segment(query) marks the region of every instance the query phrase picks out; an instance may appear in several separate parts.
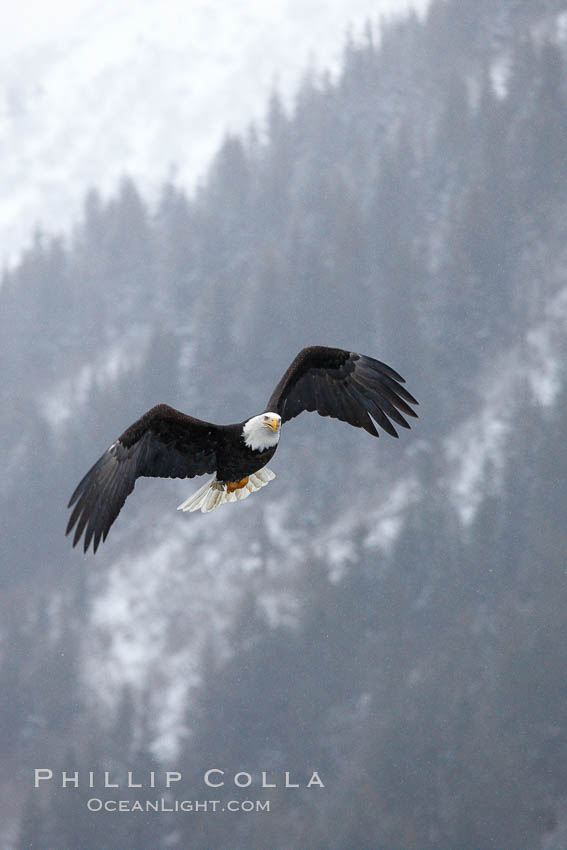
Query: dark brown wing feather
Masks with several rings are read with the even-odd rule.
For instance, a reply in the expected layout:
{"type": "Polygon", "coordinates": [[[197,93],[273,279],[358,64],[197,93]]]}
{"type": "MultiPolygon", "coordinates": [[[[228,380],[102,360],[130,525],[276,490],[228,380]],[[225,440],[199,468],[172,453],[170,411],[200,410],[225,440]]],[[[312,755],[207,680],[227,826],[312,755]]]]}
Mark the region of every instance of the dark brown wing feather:
{"type": "Polygon", "coordinates": [[[95,553],[101,539],[105,540],[109,530],[119,513],[127,497],[134,488],[136,479],[141,476],[158,477],[191,477],[216,471],[216,456],[219,427],[186,415],[164,404],[160,404],[149,410],[126,430],[99,459],[79,483],[70,500],[69,507],[74,506],[66,531],[67,535],[75,528],[73,547],[77,544],[84,531],[84,552],[92,541],[95,553]]]}
{"type": "Polygon", "coordinates": [[[418,405],[417,401],[401,384],[405,382],[400,375],[384,363],[366,356],[340,349],[318,346],[306,347],[298,354],[276,387],[268,403],[267,410],[279,413],[284,423],[304,411],[316,411],[323,416],[330,416],[361,428],[378,437],[372,418],[388,433],[395,437],[399,436],[390,420],[405,428],[411,427],[402,414],[413,417],[418,416],[409,405],[418,405]]]}

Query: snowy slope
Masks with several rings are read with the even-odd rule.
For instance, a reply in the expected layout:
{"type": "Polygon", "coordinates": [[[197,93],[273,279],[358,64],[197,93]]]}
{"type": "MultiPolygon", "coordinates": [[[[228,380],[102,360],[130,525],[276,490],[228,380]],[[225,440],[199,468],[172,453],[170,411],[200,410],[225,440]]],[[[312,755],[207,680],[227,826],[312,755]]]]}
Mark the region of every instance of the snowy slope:
{"type": "Polygon", "coordinates": [[[203,174],[225,131],[243,131],[251,121],[261,122],[269,92],[275,84],[289,99],[309,61],[316,67],[336,69],[349,22],[358,33],[367,17],[375,21],[381,12],[402,12],[411,4],[423,9],[427,0],[347,0],[260,3],[255,0],[215,3],[210,0],[188,3],[177,0],[157,4],[151,0],[120,0],[116,2],[85,3],[83,14],[76,12],[64,28],[51,29],[43,18],[54,10],[35,9],[36,25],[32,32],[14,28],[14,45],[10,39],[10,18],[0,40],[3,49],[0,61],[0,185],[0,261],[15,260],[37,223],[49,233],[65,231],[77,216],[84,193],[91,185],[110,193],[121,176],[129,173],[152,198],[164,179],[172,176],[189,187],[203,174]]]}
{"type": "Polygon", "coordinates": [[[460,425],[445,441],[445,451],[447,470],[447,486],[462,522],[466,525],[471,522],[482,499],[496,486],[506,460],[506,437],[521,419],[526,387],[534,403],[545,409],[551,409],[565,379],[564,359],[565,331],[567,324],[567,289],[561,289],[549,303],[544,312],[544,318],[532,327],[517,347],[501,356],[498,362],[491,364],[482,389],[484,402],[480,411],[460,425]]]}
{"type": "MultiPolygon", "coordinates": [[[[347,512],[338,510],[312,535],[298,524],[284,471],[270,490],[206,516],[175,514],[174,505],[198,486],[193,480],[167,485],[171,510],[155,516],[155,482],[145,482],[139,487],[144,505],[135,523],[123,523],[114,530],[109,568],[98,584],[87,643],[92,648],[84,672],[84,683],[107,708],[125,683],[140,693],[159,683],[160,724],[155,745],[159,757],[174,757],[192,687],[198,685],[201,654],[211,644],[223,655],[231,652],[227,637],[245,594],[252,591],[266,611],[271,622],[293,623],[302,601],[293,596],[294,575],[307,569],[315,556],[328,566],[330,581],[338,581],[349,563],[356,563],[357,540],[380,563],[380,554],[389,552],[398,535],[403,532],[411,506],[433,494],[424,492],[413,472],[411,457],[419,445],[404,450],[404,475],[386,492],[378,479],[347,512]]],[[[482,388],[482,404],[442,439],[443,469],[434,487],[447,494],[463,527],[469,526],[481,502],[499,483],[493,479],[506,465],[506,437],[522,417],[523,386],[529,387],[535,403],[550,410],[565,379],[561,356],[566,344],[567,289],[562,290],[551,300],[543,316],[513,349],[505,353],[491,368],[482,388]]]]}

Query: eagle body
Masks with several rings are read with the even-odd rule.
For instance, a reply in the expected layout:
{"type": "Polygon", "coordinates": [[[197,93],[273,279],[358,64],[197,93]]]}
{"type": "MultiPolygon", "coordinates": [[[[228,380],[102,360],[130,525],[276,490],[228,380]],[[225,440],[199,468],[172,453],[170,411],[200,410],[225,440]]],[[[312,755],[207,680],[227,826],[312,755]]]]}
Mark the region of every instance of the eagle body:
{"type": "Polygon", "coordinates": [[[222,441],[219,450],[217,465],[217,480],[224,482],[232,482],[240,480],[263,468],[274,455],[279,441],[279,423],[274,434],[266,433],[269,443],[260,443],[260,447],[247,445],[245,439],[245,429],[250,419],[237,425],[230,425],[225,427],[222,441]]]}
{"type": "Polygon", "coordinates": [[[378,438],[375,422],[393,437],[399,436],[392,422],[405,428],[410,427],[404,416],[417,416],[411,405],[418,405],[415,399],[402,385],[405,379],[381,361],[343,349],[313,346],[301,350],[275,388],[264,412],[237,424],[217,425],[194,418],[165,404],[158,404],[142,415],[109,447],[78,484],[68,505],[73,508],[66,532],[74,530],[73,545],[77,544],[83,534],[85,553],[92,540],[94,553],[104,540],[139,476],[184,478],[215,472],[215,476],[178,507],[182,510],[207,512],[227,502],[241,500],[276,477],[266,466],[277,449],[283,424],[304,411],[312,411],[344,421],[378,438]]]}

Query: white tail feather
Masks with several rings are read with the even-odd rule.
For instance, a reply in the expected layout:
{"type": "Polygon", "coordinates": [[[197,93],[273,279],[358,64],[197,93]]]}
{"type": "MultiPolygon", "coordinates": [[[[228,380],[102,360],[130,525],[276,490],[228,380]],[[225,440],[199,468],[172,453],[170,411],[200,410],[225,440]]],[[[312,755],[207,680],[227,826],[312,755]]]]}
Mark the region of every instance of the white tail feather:
{"type": "Polygon", "coordinates": [[[203,513],[211,511],[225,503],[238,501],[246,498],[252,493],[262,488],[275,478],[275,473],[265,467],[250,475],[246,485],[231,492],[227,492],[226,484],[216,480],[216,476],[207,482],[185,501],[178,506],[178,510],[193,512],[200,509],[203,513]]]}

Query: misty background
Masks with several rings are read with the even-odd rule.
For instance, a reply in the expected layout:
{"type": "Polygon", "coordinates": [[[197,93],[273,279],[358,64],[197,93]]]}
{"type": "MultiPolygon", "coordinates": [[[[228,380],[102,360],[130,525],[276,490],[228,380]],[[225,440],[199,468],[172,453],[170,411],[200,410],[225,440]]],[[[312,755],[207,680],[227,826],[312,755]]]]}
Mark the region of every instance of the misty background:
{"type": "Polygon", "coordinates": [[[164,181],[175,178],[189,192],[200,182],[225,132],[245,133],[251,121],[263,128],[267,95],[276,88],[286,106],[291,107],[300,81],[307,70],[328,70],[334,78],[340,71],[345,31],[360,32],[366,19],[404,12],[409,7],[424,11],[428,0],[249,0],[165,0],[51,0],[22,0],[4,9],[0,34],[0,141],[2,153],[0,160],[0,264],[15,262],[35,223],[48,232],[68,231],[78,219],[86,191],[93,185],[108,200],[125,173],[134,178],[147,203],[154,207],[164,181]]]}
{"type": "MultiPolygon", "coordinates": [[[[567,5],[559,0],[433,0],[425,16],[415,13],[347,35],[339,73],[307,69],[291,103],[272,93],[260,127],[226,135],[198,189],[190,191],[172,175],[151,204],[135,178],[124,178],[109,197],[93,186],[70,230],[54,238],[37,228],[28,248],[4,271],[0,293],[0,344],[4,375],[0,413],[5,462],[0,487],[2,593],[0,597],[0,842],[3,847],[97,850],[179,848],[511,849],[558,850],[567,847],[566,457],[567,238],[567,5]],[[82,556],[63,535],[69,494],[92,462],[144,410],[161,400],[204,419],[233,423],[260,411],[292,357],[304,344],[332,344],[375,356],[399,370],[420,402],[420,420],[397,441],[308,414],[287,424],[273,464],[277,479],[253,498],[205,516],[178,514],[174,507],[199,486],[198,481],[140,480],[97,556],[82,556]],[[183,770],[185,798],[204,797],[202,774],[210,767],[281,777],[287,769],[303,786],[296,791],[229,788],[231,799],[270,799],[270,814],[89,814],[85,804],[92,790],[32,789],[33,767],[113,773],[183,770]],[[326,789],[303,787],[316,768],[326,789]]],[[[144,800],[153,795],[142,789],[118,794],[144,800]]]]}

